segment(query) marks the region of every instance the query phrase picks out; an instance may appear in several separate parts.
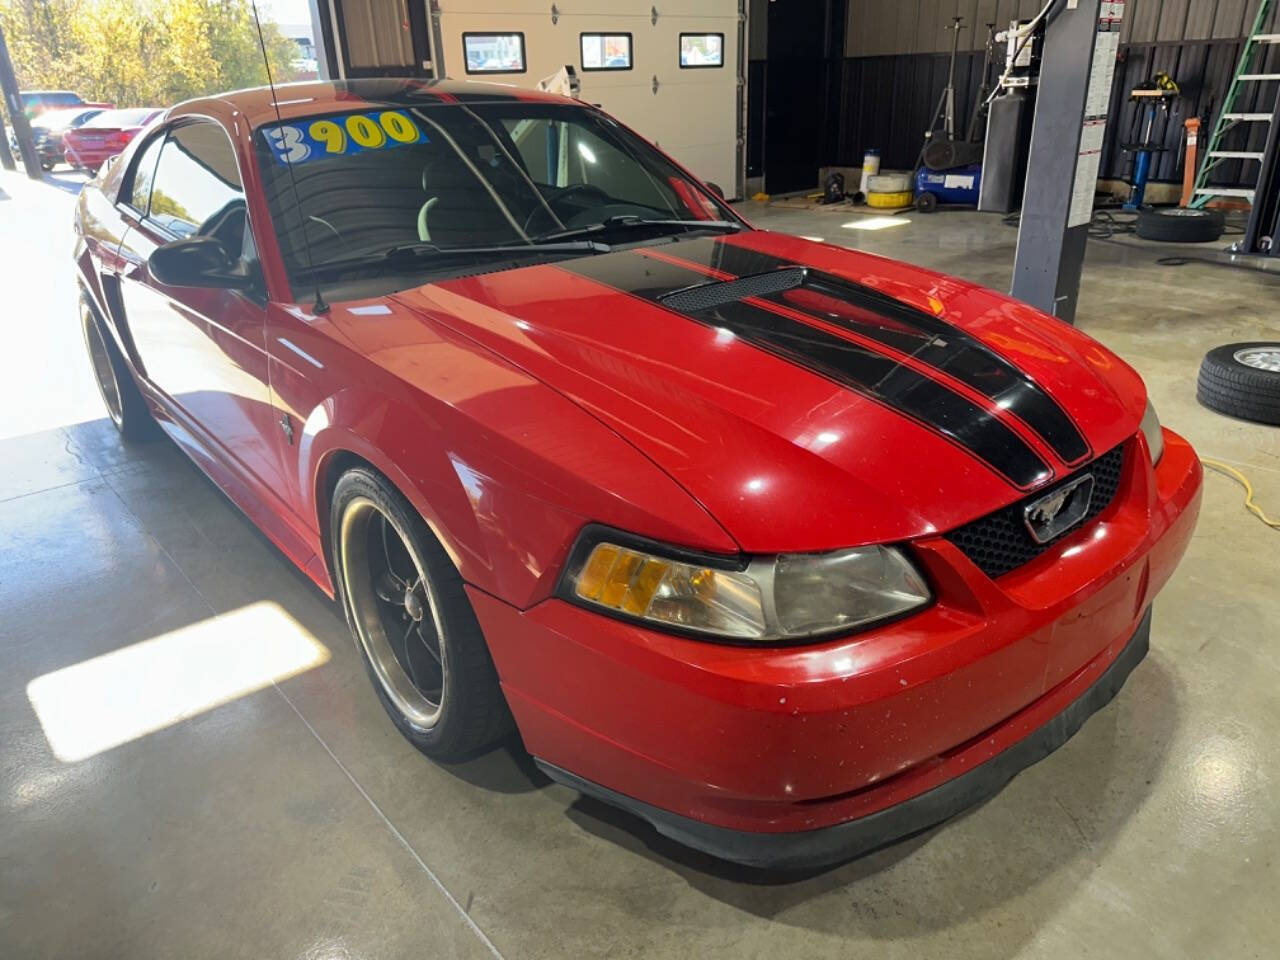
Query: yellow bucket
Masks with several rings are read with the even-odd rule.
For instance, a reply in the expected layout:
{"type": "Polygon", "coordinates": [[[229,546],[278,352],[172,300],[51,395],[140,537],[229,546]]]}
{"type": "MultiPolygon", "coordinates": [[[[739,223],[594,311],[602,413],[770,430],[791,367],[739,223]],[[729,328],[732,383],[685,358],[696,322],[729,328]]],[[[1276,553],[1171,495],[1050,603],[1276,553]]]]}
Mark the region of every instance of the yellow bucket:
{"type": "Polygon", "coordinates": [[[867,206],[880,209],[892,209],[910,207],[913,201],[913,194],[909,190],[904,192],[882,193],[867,193],[866,198],[867,206]]]}

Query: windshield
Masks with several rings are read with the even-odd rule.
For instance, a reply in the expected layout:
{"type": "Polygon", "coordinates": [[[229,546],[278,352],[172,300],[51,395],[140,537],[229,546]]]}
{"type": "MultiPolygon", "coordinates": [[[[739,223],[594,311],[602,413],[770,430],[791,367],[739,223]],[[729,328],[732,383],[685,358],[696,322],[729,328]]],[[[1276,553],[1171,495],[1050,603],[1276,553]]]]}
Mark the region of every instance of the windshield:
{"type": "Polygon", "coordinates": [[[369,261],[370,269],[388,274],[387,291],[396,287],[394,274],[438,268],[440,256],[409,262],[386,254],[412,247],[440,255],[454,249],[448,268],[465,272],[468,258],[460,248],[477,252],[476,263],[484,261],[482,248],[510,248],[513,256],[535,256],[557,243],[563,257],[567,238],[589,234],[594,244],[583,244],[579,256],[618,242],[639,240],[713,226],[735,229],[742,225],[729,209],[645,143],[597,111],[569,105],[505,102],[363,111],[315,116],[257,130],[255,142],[266,195],[291,283],[327,282],[325,267],[369,261]]]}

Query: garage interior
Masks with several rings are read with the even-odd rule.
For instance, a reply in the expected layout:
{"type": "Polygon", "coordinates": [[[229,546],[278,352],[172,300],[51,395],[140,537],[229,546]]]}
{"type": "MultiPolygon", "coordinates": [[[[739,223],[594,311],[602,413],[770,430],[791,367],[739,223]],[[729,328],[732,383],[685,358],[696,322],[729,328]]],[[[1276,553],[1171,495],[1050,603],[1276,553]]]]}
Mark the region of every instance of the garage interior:
{"type": "MultiPolygon", "coordinates": [[[[1268,957],[1280,952],[1280,813],[1272,786],[1280,776],[1279,531],[1248,510],[1238,481],[1207,470],[1200,519],[1186,557],[1156,604],[1150,652],[1117,697],[1064,746],[961,817],[838,867],[796,875],[763,875],[684,849],[636,818],[547,779],[516,738],[461,764],[428,761],[386,721],[338,606],[323,596],[170,441],[124,444],[105,415],[80,335],[69,223],[84,177],[58,168],[40,179],[0,172],[0,236],[12,333],[0,365],[0,957],[884,957],[1268,957]]],[[[1266,0],[1128,0],[1122,7],[1092,219],[1085,225],[1045,213],[1039,236],[1008,211],[873,209],[854,201],[866,153],[877,150],[883,175],[914,170],[950,73],[954,18],[958,17],[955,114],[962,133],[981,100],[987,27],[1035,18],[1040,0],[694,1],[669,14],[660,4],[487,3],[482,0],[312,0],[322,77],[446,76],[530,86],[574,64],[581,92],[721,189],[753,225],[888,257],[1018,296],[1017,264],[1063,256],[1076,325],[1139,371],[1164,424],[1189,439],[1200,456],[1240,472],[1267,516],[1280,516],[1280,430],[1213,411],[1197,400],[1197,372],[1207,351],[1226,343],[1280,340],[1275,269],[1258,210],[1276,211],[1276,122],[1248,131],[1210,179],[1226,233],[1205,243],[1152,242],[1133,233],[1134,145],[1151,153],[1146,202],[1176,208],[1188,182],[1186,120],[1199,117],[1201,160],[1266,0]],[[521,71],[469,74],[466,35],[522,36],[521,71]],[[632,66],[615,72],[582,69],[581,33],[630,34],[632,66]],[[669,55],[685,34],[723,37],[721,68],[680,70],[669,55]],[[1149,102],[1130,95],[1163,72],[1179,87],[1147,124],[1149,102]],[[838,202],[821,203],[831,173],[845,177],[838,202]]],[[[1280,41],[1249,68],[1260,80],[1231,107],[1246,115],[1280,111],[1280,41]]],[[[1030,167],[1025,178],[1051,191],[1056,174],[1030,167]]],[[[1280,12],[1259,31],[1280,40],[1280,12]]]]}

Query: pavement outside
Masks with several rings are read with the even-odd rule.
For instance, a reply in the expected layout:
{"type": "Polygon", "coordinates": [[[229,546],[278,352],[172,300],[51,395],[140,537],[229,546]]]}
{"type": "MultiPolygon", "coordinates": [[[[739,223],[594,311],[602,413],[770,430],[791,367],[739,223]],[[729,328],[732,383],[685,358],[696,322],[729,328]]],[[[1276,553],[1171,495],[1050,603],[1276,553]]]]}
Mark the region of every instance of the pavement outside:
{"type": "MultiPolygon", "coordinates": [[[[432,764],[401,739],[382,712],[339,614],[167,440],[124,447],[105,418],[81,344],[70,250],[75,177],[57,175],[43,185],[0,173],[0,262],[4,262],[4,347],[0,352],[0,956],[121,958],[674,957],[779,958],[1274,957],[1280,939],[1280,810],[1273,787],[1280,777],[1279,535],[1245,513],[1239,488],[1210,473],[1198,532],[1179,571],[1156,605],[1151,653],[1116,699],[1065,746],[978,809],[927,833],[815,877],[768,881],[677,848],[631,818],[546,781],[514,744],[458,766],[432,764]]],[[[1195,372],[1205,351],[1228,341],[1280,338],[1275,278],[1201,265],[1155,266],[1160,251],[1126,240],[1091,244],[1078,323],[1142,372],[1165,423],[1252,477],[1263,505],[1280,514],[1280,430],[1226,419],[1195,404],[1195,372]]],[[[758,225],[855,245],[1007,290],[1016,234],[995,217],[950,211],[880,231],[847,230],[855,214],[745,206],[758,225]]]]}

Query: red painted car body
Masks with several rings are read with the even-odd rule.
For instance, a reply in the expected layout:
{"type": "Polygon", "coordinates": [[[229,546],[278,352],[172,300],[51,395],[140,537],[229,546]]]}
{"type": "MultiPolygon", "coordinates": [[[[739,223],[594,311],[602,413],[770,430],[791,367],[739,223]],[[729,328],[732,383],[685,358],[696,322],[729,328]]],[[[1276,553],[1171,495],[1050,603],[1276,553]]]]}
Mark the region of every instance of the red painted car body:
{"type": "Polygon", "coordinates": [[[137,109],[105,110],[79,128],[67,130],[63,137],[63,158],[74,167],[95,172],[110,158],[119,155],[146,126],[163,111],[158,108],[135,108],[137,109]]]}
{"type": "MultiPolygon", "coordinates": [[[[165,428],[300,568],[331,596],[327,497],[340,470],[358,457],[386,475],[425,517],[463,577],[526,747],[557,776],[631,807],[681,839],[742,861],[791,865],[823,858],[740,854],[706,835],[790,836],[851,823],[924,797],[1047,728],[1116,664],[1187,545],[1197,516],[1202,472],[1191,446],[1167,429],[1158,465],[1140,428],[1147,396],[1138,374],[1094,340],[1032,308],[966,282],[860,252],[764,231],[643,246],[576,261],[482,273],[314,311],[306,291],[290,291],[251,145],[252,130],[276,119],[268,91],[250,91],[175,107],[164,122],[200,115],[223,126],[236,150],[267,290],[262,303],[233,291],[163,289],[147,275],[146,259],[165,237],[115,196],[141,145],[80,198],[77,253],[80,280],[165,428]],[[723,645],[605,617],[557,597],[557,585],[576,539],[590,523],[717,556],[809,552],[877,543],[904,543],[929,580],[935,602],[904,619],[842,637],[788,647],[723,645]],[[746,299],[757,310],[889,360],[898,374],[939,383],[1041,466],[1031,478],[1004,473],[920,416],[751,341],[751,332],[692,321],[641,292],[644,281],[691,276],[724,283],[754,263],[797,264],[927,325],[931,319],[1010,365],[1063,409],[1085,443],[1082,454],[1065,454],[1027,419],[984,396],[982,383],[889,345],[897,331],[889,319],[872,336],[851,329],[840,304],[801,288],[790,301],[746,299]],[[1117,463],[1113,496],[1099,514],[1012,571],[991,577],[959,543],[957,532],[1103,460],[1117,463]]],[[[302,84],[279,99],[284,118],[380,101],[376,85],[302,84]]],[[[560,98],[478,85],[408,85],[419,99],[448,110],[459,92],[561,104],[560,98]]]]}

